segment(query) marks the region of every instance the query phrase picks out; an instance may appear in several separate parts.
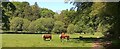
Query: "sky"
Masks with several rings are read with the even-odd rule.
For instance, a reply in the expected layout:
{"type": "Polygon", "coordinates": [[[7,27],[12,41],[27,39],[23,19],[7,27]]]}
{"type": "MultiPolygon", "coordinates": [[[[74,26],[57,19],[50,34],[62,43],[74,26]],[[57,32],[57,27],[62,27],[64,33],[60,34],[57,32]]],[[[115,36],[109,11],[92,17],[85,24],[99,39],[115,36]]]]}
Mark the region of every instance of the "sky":
{"type": "MultiPolygon", "coordinates": [[[[75,7],[73,5],[68,3],[64,3],[64,0],[53,0],[55,1],[51,0],[15,0],[13,1],[23,2],[21,1],[26,1],[30,3],[30,5],[33,5],[36,1],[37,3],[39,6],[39,7],[43,8],[47,8],[53,10],[55,12],[59,12],[63,10],[70,9],[71,7],[75,7]]],[[[10,0],[8,1],[12,1],[14,0],[10,0]]]]}

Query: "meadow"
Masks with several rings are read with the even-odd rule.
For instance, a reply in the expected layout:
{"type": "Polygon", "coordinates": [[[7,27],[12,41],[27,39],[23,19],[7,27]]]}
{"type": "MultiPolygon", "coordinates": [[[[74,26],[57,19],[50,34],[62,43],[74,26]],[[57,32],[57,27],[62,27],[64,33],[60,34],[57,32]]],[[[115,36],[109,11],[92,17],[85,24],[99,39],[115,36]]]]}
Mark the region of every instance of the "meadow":
{"type": "MultiPolygon", "coordinates": [[[[52,40],[50,41],[46,40],[48,41],[44,41],[42,37],[42,34],[2,34],[2,47],[92,47],[93,43],[93,41],[88,41],[90,40],[86,41],[85,41],[77,39],[70,39],[69,41],[65,40],[64,39],[62,43],[59,37],[59,34],[52,34],[52,40]]],[[[70,36],[70,38],[77,38],[81,35],[79,34],[69,34],[70,36]]],[[[83,35],[86,37],[91,36],[89,35],[83,35]]],[[[99,36],[97,35],[93,35],[92,37],[99,36]]]]}

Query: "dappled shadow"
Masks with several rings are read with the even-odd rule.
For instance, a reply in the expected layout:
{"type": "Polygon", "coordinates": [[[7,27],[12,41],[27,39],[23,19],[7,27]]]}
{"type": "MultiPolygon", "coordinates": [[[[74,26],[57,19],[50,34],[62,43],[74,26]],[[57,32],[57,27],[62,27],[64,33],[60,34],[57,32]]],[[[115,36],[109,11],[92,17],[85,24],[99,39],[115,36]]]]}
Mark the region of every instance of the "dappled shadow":
{"type": "Polygon", "coordinates": [[[71,39],[75,39],[79,40],[77,39],[82,40],[94,40],[105,39],[103,37],[99,38],[89,37],[78,37],[80,38],[76,37],[78,38],[69,38],[71,39]]]}

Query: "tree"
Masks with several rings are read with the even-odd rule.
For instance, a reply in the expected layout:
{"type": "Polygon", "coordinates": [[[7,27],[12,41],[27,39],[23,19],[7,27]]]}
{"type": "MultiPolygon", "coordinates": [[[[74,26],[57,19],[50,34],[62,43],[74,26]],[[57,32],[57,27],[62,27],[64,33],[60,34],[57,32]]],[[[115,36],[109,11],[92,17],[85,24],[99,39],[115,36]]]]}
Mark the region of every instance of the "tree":
{"type": "Polygon", "coordinates": [[[40,18],[41,20],[41,24],[45,27],[44,30],[48,32],[52,32],[51,31],[53,28],[54,23],[54,19],[52,18],[40,18]]]}
{"type": "Polygon", "coordinates": [[[23,31],[28,31],[29,29],[28,28],[31,22],[32,21],[30,21],[27,19],[23,19],[23,26],[22,27],[23,31]]]}
{"type": "Polygon", "coordinates": [[[81,21],[78,21],[75,25],[75,32],[80,33],[85,32],[83,31],[87,28],[83,27],[86,25],[81,21]]]}
{"type": "Polygon", "coordinates": [[[44,28],[45,27],[41,24],[41,20],[39,19],[36,20],[31,22],[28,28],[29,30],[30,31],[34,33],[34,32],[38,32],[43,30],[44,28]]]}
{"type": "Polygon", "coordinates": [[[60,21],[62,21],[66,24],[65,25],[71,24],[69,23],[72,23],[75,18],[76,12],[74,10],[70,10],[70,12],[67,8],[66,10],[62,10],[60,14],[60,18],[58,18],[62,20],[60,21]]]}
{"type": "Polygon", "coordinates": [[[59,21],[55,21],[54,24],[53,30],[52,31],[56,33],[60,33],[65,31],[64,25],[65,25],[63,22],[59,21]]]}
{"type": "Polygon", "coordinates": [[[9,30],[10,28],[9,29],[9,24],[10,20],[9,22],[9,16],[12,16],[12,14],[16,9],[16,7],[10,2],[2,2],[2,22],[4,23],[2,27],[3,30],[9,30]]]}
{"type": "Polygon", "coordinates": [[[56,13],[54,15],[54,20],[57,21],[61,21],[61,19],[60,14],[56,13]]]}
{"type": "Polygon", "coordinates": [[[13,17],[17,17],[15,16],[25,18],[31,21],[33,21],[39,18],[40,18],[40,9],[38,5],[37,6],[37,2],[34,3],[36,4],[29,6],[31,5],[27,2],[12,2],[16,7],[17,8],[13,14],[12,13],[13,17]]]}
{"type": "Polygon", "coordinates": [[[69,24],[67,29],[67,33],[75,33],[75,28],[74,24],[69,24]]]}
{"type": "Polygon", "coordinates": [[[51,10],[46,8],[41,8],[40,13],[41,17],[44,18],[53,18],[55,13],[51,10]]]}
{"type": "Polygon", "coordinates": [[[17,17],[13,18],[10,22],[10,30],[15,31],[22,31],[23,19],[19,17],[17,17]]]}
{"type": "Polygon", "coordinates": [[[13,17],[11,21],[10,22],[10,30],[15,31],[28,31],[28,27],[30,23],[31,22],[27,19],[26,19],[19,17],[13,17]]]}
{"type": "Polygon", "coordinates": [[[13,12],[12,17],[22,17],[23,18],[29,16],[29,13],[32,13],[28,10],[32,10],[30,8],[30,6],[28,2],[12,2],[16,7],[16,9],[14,13],[13,12]]]}
{"type": "Polygon", "coordinates": [[[118,38],[119,34],[119,30],[120,26],[119,28],[120,22],[119,24],[120,20],[119,21],[120,16],[119,18],[120,14],[118,14],[120,10],[119,8],[120,6],[119,2],[114,2],[116,3],[111,2],[107,3],[108,2],[98,2],[100,3],[94,2],[88,2],[90,3],[86,2],[74,2],[78,0],[74,0],[74,1],[70,3],[74,3],[72,4],[75,5],[74,10],[77,6],[77,15],[76,16],[78,17],[75,17],[74,22],[75,24],[82,19],[83,22],[84,20],[85,24],[86,25],[90,26],[88,27],[94,30],[96,32],[98,32],[105,33],[109,31],[109,33],[113,34],[114,35],[116,36],[113,36],[118,38]],[[86,21],[87,20],[89,21],[86,21]]]}
{"type": "Polygon", "coordinates": [[[54,24],[54,20],[51,18],[42,18],[38,19],[34,21],[31,22],[28,28],[29,28],[30,31],[35,32],[41,32],[46,31],[47,32],[51,32],[52,29],[54,24]]]}
{"type": "Polygon", "coordinates": [[[31,6],[32,11],[31,15],[32,14],[31,18],[32,16],[31,20],[35,20],[39,18],[40,18],[40,9],[38,5],[37,6],[37,2],[35,2],[35,4],[31,6]]]}

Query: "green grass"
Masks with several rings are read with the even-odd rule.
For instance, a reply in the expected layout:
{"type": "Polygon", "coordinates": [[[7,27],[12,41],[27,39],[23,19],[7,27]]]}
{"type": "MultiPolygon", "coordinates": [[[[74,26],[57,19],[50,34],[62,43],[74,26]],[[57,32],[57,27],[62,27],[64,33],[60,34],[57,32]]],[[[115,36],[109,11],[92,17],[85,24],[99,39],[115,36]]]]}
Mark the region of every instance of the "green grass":
{"type": "Polygon", "coordinates": [[[2,48],[2,34],[0,34],[0,48],[2,48]]]}
{"type": "MultiPolygon", "coordinates": [[[[53,37],[52,41],[44,41],[41,34],[2,34],[2,47],[91,47],[93,45],[92,42],[87,42],[89,43],[80,40],[72,39],[71,39],[68,41],[64,40],[63,42],[60,41],[59,36],[58,34],[53,34],[52,37],[53,37]]],[[[72,38],[76,38],[80,36],[80,34],[70,34],[70,37],[72,38]]]]}

